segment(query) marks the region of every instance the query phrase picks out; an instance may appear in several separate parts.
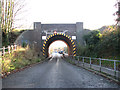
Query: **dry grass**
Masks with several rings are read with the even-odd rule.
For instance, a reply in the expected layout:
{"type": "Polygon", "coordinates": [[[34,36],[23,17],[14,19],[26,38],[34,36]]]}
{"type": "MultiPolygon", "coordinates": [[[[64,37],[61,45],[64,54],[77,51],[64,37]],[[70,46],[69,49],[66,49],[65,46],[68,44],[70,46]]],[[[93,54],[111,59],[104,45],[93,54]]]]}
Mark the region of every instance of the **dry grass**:
{"type": "Polygon", "coordinates": [[[9,73],[14,70],[22,68],[31,64],[32,64],[42,61],[40,60],[44,60],[44,57],[38,57],[38,54],[40,53],[36,52],[34,48],[30,48],[27,46],[28,47],[24,48],[19,47],[17,50],[10,54],[6,54],[2,59],[2,72],[3,76],[9,73]]]}

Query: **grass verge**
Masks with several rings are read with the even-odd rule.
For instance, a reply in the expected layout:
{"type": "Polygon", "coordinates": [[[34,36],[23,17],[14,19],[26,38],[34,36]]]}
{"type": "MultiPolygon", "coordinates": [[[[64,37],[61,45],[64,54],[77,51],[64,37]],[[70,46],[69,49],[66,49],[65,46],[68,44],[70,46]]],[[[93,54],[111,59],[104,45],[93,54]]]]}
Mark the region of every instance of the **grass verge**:
{"type": "Polygon", "coordinates": [[[7,54],[3,57],[2,58],[2,77],[6,76],[12,72],[12,71],[17,70],[18,70],[25,67],[30,65],[33,64],[43,61],[45,58],[40,55],[38,55],[39,53],[34,50],[36,49],[32,48],[29,48],[28,46],[24,48],[19,48],[19,49],[9,54],[7,54]]]}

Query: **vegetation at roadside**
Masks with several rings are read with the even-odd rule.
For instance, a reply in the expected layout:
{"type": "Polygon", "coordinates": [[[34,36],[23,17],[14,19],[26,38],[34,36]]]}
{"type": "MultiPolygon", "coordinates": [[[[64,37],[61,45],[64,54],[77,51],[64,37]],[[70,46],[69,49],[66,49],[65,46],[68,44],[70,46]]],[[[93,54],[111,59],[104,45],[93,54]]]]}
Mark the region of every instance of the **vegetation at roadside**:
{"type": "Polygon", "coordinates": [[[24,48],[19,48],[19,49],[15,51],[10,54],[7,54],[3,57],[2,62],[2,73],[4,76],[11,72],[11,71],[20,69],[25,67],[26,66],[36,63],[37,63],[45,59],[44,57],[39,57],[39,53],[36,52],[34,48],[29,48],[28,46],[24,48]]]}
{"type": "Polygon", "coordinates": [[[15,24],[16,22],[21,20],[19,16],[19,14],[21,14],[25,3],[23,2],[26,0],[1,0],[0,3],[0,20],[1,18],[0,23],[1,28],[0,33],[1,36],[2,34],[2,44],[3,46],[7,46],[11,44],[12,43],[13,45],[13,43],[18,35],[17,36],[18,32],[17,30],[15,33],[14,29],[22,27],[20,26],[22,25],[16,26],[15,24]],[[16,33],[17,31],[17,35],[16,33]]]}
{"type": "Polygon", "coordinates": [[[99,30],[94,30],[90,32],[86,35],[83,37],[86,43],[86,46],[82,47],[84,46],[79,45],[78,49],[77,50],[77,54],[81,56],[87,56],[92,57],[103,58],[112,59],[116,59],[120,60],[120,27],[110,26],[104,30],[103,30],[102,34],[99,30]]]}
{"type": "Polygon", "coordinates": [[[11,37],[9,37],[9,41],[6,41],[6,38],[4,38],[5,36],[3,34],[2,41],[2,46],[4,46],[13,45],[13,44],[18,36],[23,32],[26,30],[19,30],[21,31],[15,30],[14,29],[11,33],[10,31],[11,37]]]}

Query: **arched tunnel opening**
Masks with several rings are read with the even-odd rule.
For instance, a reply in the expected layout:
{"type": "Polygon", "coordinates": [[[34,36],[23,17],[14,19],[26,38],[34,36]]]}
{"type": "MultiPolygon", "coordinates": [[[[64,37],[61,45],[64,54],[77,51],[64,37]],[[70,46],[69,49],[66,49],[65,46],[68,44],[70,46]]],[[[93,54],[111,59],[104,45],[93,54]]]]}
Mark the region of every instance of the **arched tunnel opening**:
{"type": "Polygon", "coordinates": [[[48,50],[50,51],[48,53],[49,57],[55,56],[55,53],[67,55],[65,56],[68,56],[69,50],[68,51],[69,48],[66,42],[65,42],[61,40],[57,40],[53,42],[52,42],[49,47],[48,50]]]}
{"type": "Polygon", "coordinates": [[[59,40],[62,41],[67,45],[68,49],[68,57],[70,55],[74,55],[75,57],[76,53],[76,49],[74,41],[67,35],[63,34],[52,34],[54,35],[50,35],[44,42],[43,47],[43,54],[45,57],[49,57],[49,48],[52,43],[59,40]]]}

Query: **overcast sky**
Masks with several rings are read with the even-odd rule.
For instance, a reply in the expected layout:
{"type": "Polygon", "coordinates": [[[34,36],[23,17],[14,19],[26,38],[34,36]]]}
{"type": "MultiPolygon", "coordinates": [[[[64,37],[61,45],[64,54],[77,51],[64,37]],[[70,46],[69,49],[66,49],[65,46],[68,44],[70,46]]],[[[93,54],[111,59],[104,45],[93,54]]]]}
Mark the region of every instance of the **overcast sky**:
{"type": "Polygon", "coordinates": [[[25,28],[32,28],[33,22],[40,22],[45,24],[46,23],[70,23],[83,22],[84,24],[84,28],[91,29],[97,29],[105,25],[111,25],[115,24],[115,16],[113,16],[113,12],[114,14],[116,10],[118,9],[114,7],[116,0],[26,0],[26,5],[25,9],[27,9],[27,11],[23,19],[24,20],[20,22],[23,23],[25,28]]]}

